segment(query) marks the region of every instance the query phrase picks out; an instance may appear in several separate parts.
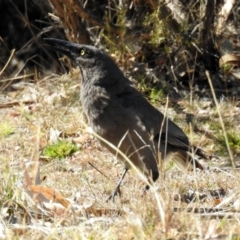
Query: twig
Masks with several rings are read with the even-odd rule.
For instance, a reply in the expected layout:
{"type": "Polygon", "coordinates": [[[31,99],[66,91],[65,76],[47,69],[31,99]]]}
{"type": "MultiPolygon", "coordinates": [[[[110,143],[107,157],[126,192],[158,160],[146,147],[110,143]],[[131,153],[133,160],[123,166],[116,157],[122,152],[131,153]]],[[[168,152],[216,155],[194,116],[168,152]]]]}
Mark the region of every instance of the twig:
{"type": "Polygon", "coordinates": [[[11,52],[11,54],[7,62],[0,73],[0,77],[1,76],[3,72],[4,72],[11,60],[15,52],[15,50],[14,48],[11,52]]]}
{"type": "Polygon", "coordinates": [[[4,79],[0,80],[0,82],[5,82],[12,81],[24,78],[33,76],[36,74],[30,73],[32,74],[28,74],[20,76],[10,78],[6,79],[4,79]]]}
{"type": "Polygon", "coordinates": [[[110,180],[109,177],[108,177],[102,172],[93,165],[93,164],[89,162],[87,163],[91,166],[101,174],[106,178],[109,180],[110,180]]]}
{"type": "Polygon", "coordinates": [[[15,101],[6,103],[0,104],[0,109],[3,108],[7,108],[12,107],[16,105],[25,104],[27,105],[32,104],[37,102],[32,100],[27,100],[25,101],[15,101]]]}

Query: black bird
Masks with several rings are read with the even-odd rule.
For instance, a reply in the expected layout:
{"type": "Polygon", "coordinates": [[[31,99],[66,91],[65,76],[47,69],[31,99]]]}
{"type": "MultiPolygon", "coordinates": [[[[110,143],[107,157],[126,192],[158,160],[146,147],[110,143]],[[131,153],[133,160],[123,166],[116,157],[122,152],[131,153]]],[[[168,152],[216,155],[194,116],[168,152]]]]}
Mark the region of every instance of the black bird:
{"type": "MultiPolygon", "coordinates": [[[[131,161],[135,166],[154,181],[158,180],[159,174],[158,166],[159,160],[159,156],[163,160],[171,157],[183,172],[195,168],[203,169],[202,165],[191,155],[197,155],[205,159],[209,157],[200,149],[190,145],[188,137],[185,134],[177,125],[149,103],[133,86],[130,80],[126,78],[117,65],[104,52],[93,46],[77,44],[59,39],[48,38],[44,40],[48,43],[46,46],[62,54],[66,55],[75,62],[80,69],[81,75],[81,88],[80,97],[84,111],[87,116],[90,125],[94,132],[120,149],[131,161]]],[[[126,173],[130,167],[129,163],[124,159],[113,149],[105,143],[100,141],[111,153],[118,156],[125,164],[125,170],[114,192],[110,197],[114,199],[115,195],[119,192],[120,185],[126,173]]]]}

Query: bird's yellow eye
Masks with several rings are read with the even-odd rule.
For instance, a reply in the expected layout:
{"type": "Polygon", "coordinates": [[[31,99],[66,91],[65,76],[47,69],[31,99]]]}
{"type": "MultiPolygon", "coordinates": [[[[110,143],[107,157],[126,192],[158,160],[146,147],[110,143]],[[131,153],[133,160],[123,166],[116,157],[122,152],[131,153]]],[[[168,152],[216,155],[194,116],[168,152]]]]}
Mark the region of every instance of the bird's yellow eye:
{"type": "Polygon", "coordinates": [[[86,51],[83,49],[80,50],[80,55],[83,56],[85,55],[86,51]]]}

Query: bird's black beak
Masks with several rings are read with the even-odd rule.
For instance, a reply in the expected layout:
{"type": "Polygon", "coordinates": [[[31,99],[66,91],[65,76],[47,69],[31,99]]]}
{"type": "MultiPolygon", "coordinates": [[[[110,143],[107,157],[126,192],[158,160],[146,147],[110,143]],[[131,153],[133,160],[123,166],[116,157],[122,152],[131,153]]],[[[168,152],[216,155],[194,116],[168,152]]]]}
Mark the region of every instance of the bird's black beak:
{"type": "Polygon", "coordinates": [[[50,49],[65,55],[72,59],[73,60],[75,60],[78,53],[78,49],[77,44],[73,43],[63,40],[52,38],[44,38],[44,39],[47,43],[48,44],[42,44],[50,49]]]}

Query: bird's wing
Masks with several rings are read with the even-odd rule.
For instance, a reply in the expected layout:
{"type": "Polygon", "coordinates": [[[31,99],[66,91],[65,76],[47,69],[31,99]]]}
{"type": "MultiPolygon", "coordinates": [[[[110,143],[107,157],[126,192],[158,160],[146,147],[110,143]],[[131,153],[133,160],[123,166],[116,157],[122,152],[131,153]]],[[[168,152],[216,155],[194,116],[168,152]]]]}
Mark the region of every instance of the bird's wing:
{"type": "Polygon", "coordinates": [[[162,113],[152,106],[136,89],[131,86],[127,86],[121,90],[116,96],[121,103],[124,109],[125,108],[131,109],[132,113],[139,117],[149,133],[153,133],[155,142],[161,141],[164,143],[166,143],[174,148],[179,150],[193,152],[201,157],[206,159],[207,155],[200,149],[190,145],[189,140],[185,133],[173,122],[169,119],[165,117],[162,113]],[[164,124],[161,123],[164,121],[164,124]]]}

